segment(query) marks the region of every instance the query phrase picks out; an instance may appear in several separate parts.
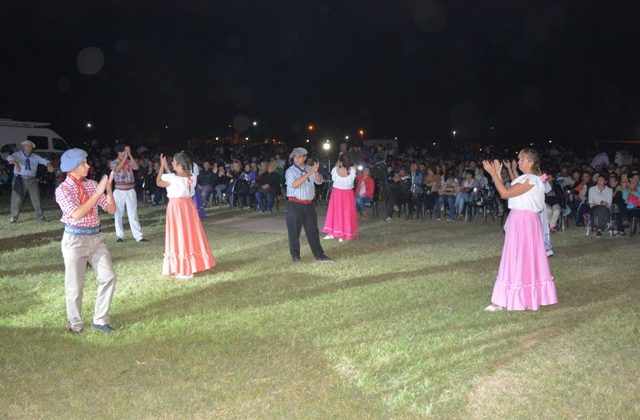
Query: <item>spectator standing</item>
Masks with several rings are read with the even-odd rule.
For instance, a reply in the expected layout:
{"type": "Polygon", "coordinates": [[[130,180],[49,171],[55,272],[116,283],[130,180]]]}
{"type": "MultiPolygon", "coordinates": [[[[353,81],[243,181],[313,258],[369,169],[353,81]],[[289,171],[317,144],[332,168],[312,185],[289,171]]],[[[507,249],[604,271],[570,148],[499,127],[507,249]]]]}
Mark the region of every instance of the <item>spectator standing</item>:
{"type": "Polygon", "coordinates": [[[134,239],[139,242],[147,242],[142,232],[137,213],[137,195],[135,189],[135,180],[133,171],[137,171],[139,168],[138,164],[132,156],[130,147],[123,144],[117,144],[114,150],[117,154],[117,158],[110,163],[109,168],[114,172],[115,186],[113,193],[116,204],[115,221],[115,231],[118,243],[124,241],[123,217],[126,208],[130,228],[134,239]]]}

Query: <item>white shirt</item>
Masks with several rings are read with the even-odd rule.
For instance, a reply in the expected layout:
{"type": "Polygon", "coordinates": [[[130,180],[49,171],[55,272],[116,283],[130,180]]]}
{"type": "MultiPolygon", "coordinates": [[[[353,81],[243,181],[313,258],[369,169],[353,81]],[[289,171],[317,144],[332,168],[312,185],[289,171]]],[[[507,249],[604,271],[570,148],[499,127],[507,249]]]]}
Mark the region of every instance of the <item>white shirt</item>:
{"type": "Polygon", "coordinates": [[[610,187],[606,186],[603,191],[599,190],[597,185],[596,185],[589,188],[588,197],[588,201],[590,205],[600,205],[601,202],[606,202],[608,206],[611,206],[613,197],[613,191],[610,187]]]}
{"type": "Polygon", "coordinates": [[[166,188],[167,193],[167,197],[172,198],[188,198],[192,197],[195,193],[196,177],[192,175],[191,177],[180,177],[175,174],[171,173],[172,174],[163,174],[161,177],[162,180],[171,184],[166,188]]]}
{"type": "Polygon", "coordinates": [[[540,181],[540,177],[534,174],[523,174],[511,182],[511,186],[518,184],[527,182],[528,184],[533,185],[533,188],[522,194],[508,199],[508,205],[509,209],[526,210],[536,212],[541,212],[545,207],[545,192],[544,183],[540,181]]]}
{"type": "Polygon", "coordinates": [[[332,182],[333,180],[332,187],[333,188],[346,190],[354,188],[354,183],[356,175],[356,171],[355,167],[350,167],[349,174],[345,177],[340,176],[337,172],[337,168],[335,166],[331,172],[332,182]]]}

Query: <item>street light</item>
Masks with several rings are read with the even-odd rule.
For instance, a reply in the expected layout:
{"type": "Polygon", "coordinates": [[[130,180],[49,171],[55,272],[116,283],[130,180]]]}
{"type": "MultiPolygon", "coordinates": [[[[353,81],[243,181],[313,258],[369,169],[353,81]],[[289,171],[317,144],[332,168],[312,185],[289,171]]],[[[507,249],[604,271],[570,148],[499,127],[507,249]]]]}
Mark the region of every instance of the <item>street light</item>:
{"type": "Polygon", "coordinates": [[[311,132],[312,131],[315,129],[314,125],[310,124],[309,126],[308,124],[307,130],[311,132]]]}
{"type": "Polygon", "coordinates": [[[345,140],[349,140],[349,136],[347,134],[345,137],[345,140]]]}
{"type": "Polygon", "coordinates": [[[86,128],[91,129],[93,126],[91,122],[87,122],[86,124],[86,128]]]}
{"type": "Polygon", "coordinates": [[[258,125],[257,121],[253,121],[252,125],[255,127],[258,125]]]}
{"type": "Polygon", "coordinates": [[[364,138],[365,132],[363,129],[360,129],[358,132],[359,136],[362,138],[364,138]]]}

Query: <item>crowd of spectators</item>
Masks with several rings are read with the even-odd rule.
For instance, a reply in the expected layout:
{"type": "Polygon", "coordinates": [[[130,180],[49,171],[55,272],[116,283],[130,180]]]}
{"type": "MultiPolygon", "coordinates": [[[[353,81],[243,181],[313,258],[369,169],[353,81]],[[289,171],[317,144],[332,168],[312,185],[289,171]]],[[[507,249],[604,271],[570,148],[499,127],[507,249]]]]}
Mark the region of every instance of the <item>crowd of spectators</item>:
{"type": "MultiPolygon", "coordinates": [[[[358,173],[373,178],[373,188],[361,185],[355,196],[362,195],[358,211],[366,218],[366,207],[374,204],[381,209],[382,219],[389,221],[404,212],[406,216],[429,213],[435,220],[459,221],[466,220],[478,211],[491,211],[500,216],[506,209],[496,194],[480,163],[484,159],[499,159],[505,161],[503,179],[510,179],[508,168],[519,150],[467,144],[461,149],[442,150],[410,145],[400,149],[384,144],[367,147],[360,143],[351,144],[343,143],[331,156],[321,150],[311,152],[308,164],[313,164],[313,158],[319,158],[327,176],[339,153],[349,153],[350,159],[358,168],[358,173]],[[483,202],[495,204],[490,207],[476,205],[483,202]]],[[[542,155],[542,168],[550,187],[546,197],[547,211],[551,232],[555,232],[570,221],[577,226],[585,226],[599,234],[606,231],[622,236],[633,218],[640,216],[640,195],[638,187],[639,154],[624,150],[573,150],[548,144],[538,148],[542,155]]],[[[210,206],[228,205],[242,209],[253,208],[261,212],[273,212],[277,199],[283,195],[282,176],[287,166],[290,148],[283,144],[265,144],[255,145],[226,145],[202,146],[190,152],[199,168],[198,182],[203,202],[210,206]]],[[[131,145],[140,168],[136,173],[136,187],[138,196],[146,206],[165,205],[167,192],[155,184],[160,153],[171,154],[164,150],[143,145],[131,145]]],[[[94,142],[83,146],[88,151],[88,161],[92,168],[88,177],[98,179],[107,171],[108,163],[115,158],[114,145],[100,145],[94,142]]],[[[42,173],[43,195],[52,194],[56,185],[63,181],[65,175],[58,170],[51,174],[42,173]]],[[[11,168],[0,158],[0,186],[10,185],[11,168]]],[[[324,188],[318,188],[318,201],[325,201],[330,191],[330,180],[324,188]]],[[[59,167],[54,157],[53,166],[59,167]]]]}

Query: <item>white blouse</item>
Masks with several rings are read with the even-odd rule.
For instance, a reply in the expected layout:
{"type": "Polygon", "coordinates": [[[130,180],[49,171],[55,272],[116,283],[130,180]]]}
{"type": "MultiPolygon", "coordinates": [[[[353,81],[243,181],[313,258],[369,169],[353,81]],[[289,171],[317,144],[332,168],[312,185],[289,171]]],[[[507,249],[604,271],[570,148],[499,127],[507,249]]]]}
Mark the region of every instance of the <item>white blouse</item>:
{"type": "Polygon", "coordinates": [[[171,184],[166,188],[167,192],[167,197],[172,198],[188,198],[192,197],[195,193],[196,181],[196,177],[192,175],[191,177],[180,177],[175,174],[171,173],[172,174],[162,174],[160,179],[171,184]]]}
{"type": "Polygon", "coordinates": [[[534,187],[523,194],[508,199],[508,205],[509,209],[527,210],[537,212],[541,212],[545,207],[545,189],[544,184],[540,179],[540,177],[534,174],[523,174],[512,181],[511,185],[527,182],[534,187]]]}
{"type": "Polygon", "coordinates": [[[345,177],[340,176],[337,172],[337,167],[334,167],[331,172],[332,182],[332,188],[342,189],[346,190],[354,188],[354,183],[356,175],[356,167],[350,167],[349,174],[345,177]]]}

